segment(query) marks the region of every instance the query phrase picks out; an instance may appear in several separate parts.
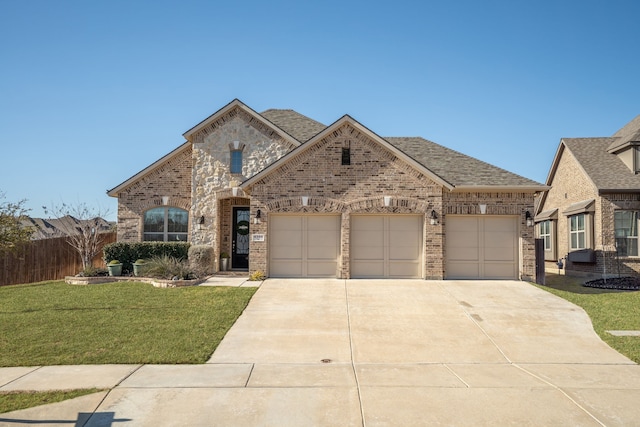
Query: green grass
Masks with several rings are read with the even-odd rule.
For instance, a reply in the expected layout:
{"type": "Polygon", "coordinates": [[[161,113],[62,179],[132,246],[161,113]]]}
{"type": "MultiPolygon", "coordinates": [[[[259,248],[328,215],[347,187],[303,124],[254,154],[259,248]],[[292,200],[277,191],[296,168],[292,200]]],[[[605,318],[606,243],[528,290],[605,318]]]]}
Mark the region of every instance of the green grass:
{"type": "Polygon", "coordinates": [[[81,389],[83,390],[61,391],[33,392],[0,392],[0,413],[5,413],[42,405],[60,402],[66,400],[97,392],[102,390],[96,389],[81,389]]]}
{"type": "Polygon", "coordinates": [[[182,364],[205,363],[249,301],[257,288],[193,287],[163,289],[137,282],[123,282],[98,285],[76,286],[57,281],[35,284],[0,287],[0,367],[75,364],[182,364]]]}
{"type": "Polygon", "coordinates": [[[583,287],[584,279],[572,277],[547,274],[546,279],[546,286],[540,287],[573,303],[583,308],[591,319],[596,333],[610,346],[635,362],[640,364],[640,337],[617,337],[605,332],[609,330],[640,330],[640,291],[616,291],[583,287]]]}

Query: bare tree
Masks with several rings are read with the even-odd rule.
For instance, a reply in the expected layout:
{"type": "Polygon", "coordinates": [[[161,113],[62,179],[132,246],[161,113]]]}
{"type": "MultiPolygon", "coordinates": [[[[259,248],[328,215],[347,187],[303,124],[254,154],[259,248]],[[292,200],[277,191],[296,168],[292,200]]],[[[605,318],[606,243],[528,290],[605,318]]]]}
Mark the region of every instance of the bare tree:
{"type": "MultiPolygon", "coordinates": [[[[24,208],[24,204],[27,200],[22,200],[16,203],[0,201],[0,252],[6,252],[15,250],[21,244],[29,241],[34,230],[23,226],[22,222],[28,219],[27,214],[29,210],[24,208]]],[[[0,192],[0,200],[4,200],[5,196],[5,192],[0,192]]]]}
{"type": "Polygon", "coordinates": [[[50,209],[43,207],[48,216],[50,212],[55,218],[56,222],[55,226],[61,231],[66,238],[69,244],[76,250],[82,261],[83,270],[91,267],[93,258],[100,252],[102,244],[104,240],[104,233],[110,231],[111,227],[104,218],[109,212],[100,208],[91,208],[85,203],[81,203],[73,206],[63,203],[59,206],[55,206],[50,209]]]}

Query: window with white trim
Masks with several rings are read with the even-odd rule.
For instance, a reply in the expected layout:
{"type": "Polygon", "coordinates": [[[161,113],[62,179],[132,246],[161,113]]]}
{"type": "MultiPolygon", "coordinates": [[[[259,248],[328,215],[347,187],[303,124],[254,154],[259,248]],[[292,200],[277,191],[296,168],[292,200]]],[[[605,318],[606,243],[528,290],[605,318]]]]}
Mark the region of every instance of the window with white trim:
{"type": "Polygon", "coordinates": [[[143,237],[143,241],[187,241],[188,227],[188,211],[179,208],[166,206],[151,209],[145,212],[144,216],[143,237]]]}
{"type": "Polygon", "coordinates": [[[575,250],[586,249],[587,246],[586,213],[574,215],[569,217],[570,227],[570,250],[575,250]]]}
{"type": "Polygon", "coordinates": [[[620,210],[614,212],[614,221],[616,248],[618,255],[627,257],[630,256],[638,256],[638,211],[628,211],[620,210]]]}
{"type": "Polygon", "coordinates": [[[538,223],[539,231],[539,238],[544,240],[544,250],[549,252],[552,248],[551,224],[551,220],[546,220],[538,223]]]}

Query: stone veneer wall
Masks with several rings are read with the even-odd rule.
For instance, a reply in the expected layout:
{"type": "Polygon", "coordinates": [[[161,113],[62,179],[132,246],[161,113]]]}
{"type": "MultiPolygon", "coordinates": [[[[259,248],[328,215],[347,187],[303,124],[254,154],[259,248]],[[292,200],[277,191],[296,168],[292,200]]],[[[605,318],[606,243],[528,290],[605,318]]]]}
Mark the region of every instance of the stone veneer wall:
{"type": "Polygon", "coordinates": [[[276,132],[251,115],[238,108],[234,108],[201,130],[193,136],[193,146],[192,159],[193,163],[191,205],[192,217],[197,218],[204,216],[205,222],[201,227],[192,229],[191,240],[194,244],[205,244],[214,246],[217,259],[220,252],[230,252],[230,232],[231,206],[248,206],[248,199],[235,200],[246,196],[242,190],[237,189],[237,196],[232,195],[233,188],[277,160],[296,146],[285,140],[276,132]],[[238,147],[243,151],[243,163],[242,174],[230,174],[231,151],[235,148],[234,141],[238,141],[238,147]]]}
{"type": "MultiPolygon", "coordinates": [[[[149,209],[162,206],[162,196],[169,196],[168,206],[178,207],[189,211],[191,207],[191,147],[187,147],[170,158],[146,175],[123,190],[118,195],[118,210],[117,241],[122,242],[137,242],[142,240],[142,224],[144,212],[149,209]]],[[[188,225],[192,228],[193,221],[191,217],[188,225]]]]}
{"type": "Polygon", "coordinates": [[[341,213],[341,254],[339,260],[339,275],[343,278],[350,278],[349,249],[350,215],[357,213],[400,213],[424,215],[424,250],[425,255],[424,276],[428,278],[441,279],[443,272],[442,242],[442,225],[431,225],[427,215],[432,209],[439,213],[442,209],[442,187],[422,174],[382,146],[351,126],[346,124],[304,151],[261,180],[255,183],[251,189],[251,217],[255,218],[257,211],[261,210],[261,223],[252,225],[251,234],[263,234],[267,236],[264,242],[252,242],[250,257],[250,272],[263,271],[268,275],[268,233],[269,213],[341,213]],[[351,150],[351,165],[341,165],[342,148],[349,146],[351,150]],[[385,195],[392,196],[391,206],[385,208],[383,199],[385,195]],[[302,206],[301,196],[309,196],[308,206],[302,206]]]}

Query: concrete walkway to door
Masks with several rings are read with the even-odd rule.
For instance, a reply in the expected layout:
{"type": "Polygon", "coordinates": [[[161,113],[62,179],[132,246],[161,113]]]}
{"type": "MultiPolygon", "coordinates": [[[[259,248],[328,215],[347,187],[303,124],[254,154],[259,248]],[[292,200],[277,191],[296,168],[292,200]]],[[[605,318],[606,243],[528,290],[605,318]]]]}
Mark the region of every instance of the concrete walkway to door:
{"type": "MultiPolygon", "coordinates": [[[[526,283],[513,281],[325,280],[294,280],[270,279],[265,281],[206,365],[159,366],[147,365],[127,370],[116,387],[100,396],[83,426],[149,426],[172,425],[207,426],[407,426],[440,425],[452,426],[537,425],[623,426],[637,424],[640,416],[640,367],[607,346],[596,335],[586,314],[580,308],[526,283]]],[[[12,417],[31,420],[28,410],[12,417]]]]}

